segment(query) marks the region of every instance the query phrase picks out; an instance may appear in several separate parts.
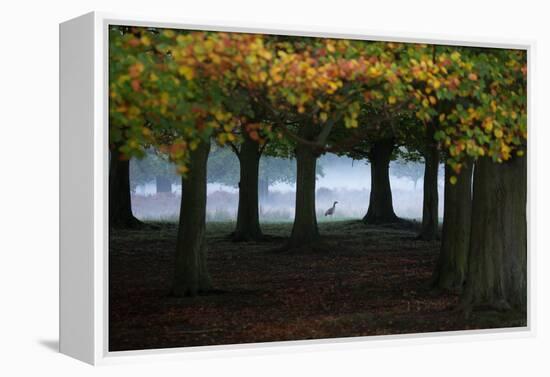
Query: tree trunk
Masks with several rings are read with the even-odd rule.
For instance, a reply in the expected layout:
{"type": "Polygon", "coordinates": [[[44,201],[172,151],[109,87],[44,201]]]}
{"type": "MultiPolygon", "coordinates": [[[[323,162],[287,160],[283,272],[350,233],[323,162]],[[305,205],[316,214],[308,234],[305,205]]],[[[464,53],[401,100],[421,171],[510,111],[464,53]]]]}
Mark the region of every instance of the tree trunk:
{"type": "Polygon", "coordinates": [[[527,162],[525,157],[515,157],[504,163],[495,163],[489,158],[484,157],[477,161],[474,174],[472,220],[467,278],[462,304],[467,311],[479,305],[503,309],[514,308],[525,312],[527,303],[527,226],[526,213],[527,191],[527,162]]]}
{"type": "Polygon", "coordinates": [[[254,241],[262,239],[263,235],[260,227],[259,218],[258,187],[260,152],[260,147],[258,143],[248,137],[245,132],[245,138],[243,142],[238,156],[240,164],[239,199],[237,221],[236,228],[233,234],[233,241],[254,241]]]}
{"type": "Polygon", "coordinates": [[[320,237],[317,224],[315,200],[316,170],[317,155],[311,147],[304,145],[298,145],[296,149],[297,172],[296,189],[296,196],[295,215],[293,227],[288,246],[290,249],[306,247],[312,245],[318,241],[320,237]]]}
{"type": "Polygon", "coordinates": [[[206,242],[204,234],[205,230],[207,187],[207,161],[210,148],[210,142],[201,142],[197,149],[190,154],[189,171],[186,176],[182,178],[182,195],[176,249],[175,273],[172,294],[178,297],[192,296],[209,291],[212,287],[206,264],[206,242]]]}
{"type": "Polygon", "coordinates": [[[129,171],[129,160],[123,159],[116,146],[111,152],[109,174],[109,228],[138,228],[144,224],[133,216],[131,204],[131,195],[129,171]]]}
{"type": "Polygon", "coordinates": [[[462,289],[465,279],[470,238],[472,199],[472,170],[473,161],[463,165],[461,173],[456,176],[457,180],[455,184],[450,183],[450,178],[455,175],[454,171],[446,164],[445,169],[444,212],[441,248],[439,258],[436,269],[433,276],[434,286],[443,289],[451,290],[462,289]]]}
{"type": "Polygon", "coordinates": [[[163,176],[156,176],[156,192],[159,193],[171,193],[172,191],[172,184],[170,180],[163,176]]]}
{"type": "Polygon", "coordinates": [[[371,188],[369,205],[367,213],[364,217],[363,221],[370,224],[393,223],[399,220],[395,213],[393,208],[392,197],[389,174],[389,167],[392,154],[395,147],[393,139],[386,139],[375,143],[370,152],[369,157],[371,168],[371,188]]]}
{"type": "Polygon", "coordinates": [[[438,239],[438,181],[439,159],[439,152],[438,147],[433,140],[433,133],[428,136],[428,143],[425,154],[425,168],[423,194],[423,205],[422,224],[421,231],[418,238],[427,241],[432,241],[438,239]]]}

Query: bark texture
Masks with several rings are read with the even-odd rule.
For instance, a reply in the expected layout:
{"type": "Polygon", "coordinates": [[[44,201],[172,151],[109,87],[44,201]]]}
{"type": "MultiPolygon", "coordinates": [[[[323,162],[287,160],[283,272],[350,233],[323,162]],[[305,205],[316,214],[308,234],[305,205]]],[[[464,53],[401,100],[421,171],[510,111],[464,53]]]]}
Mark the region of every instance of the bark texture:
{"type": "Polygon", "coordinates": [[[295,215],[293,227],[290,239],[289,238],[288,248],[301,248],[316,243],[319,239],[319,234],[316,216],[315,196],[316,178],[316,169],[317,155],[313,149],[306,145],[298,145],[296,149],[297,172],[296,189],[296,196],[295,215]]]}
{"type": "Polygon", "coordinates": [[[453,290],[462,289],[465,279],[467,268],[467,261],[470,239],[472,200],[472,161],[464,165],[460,174],[456,175],[452,169],[446,164],[445,169],[444,213],[441,246],[439,258],[433,278],[435,287],[448,290],[453,290]],[[450,184],[450,178],[455,175],[457,179],[456,184],[450,184]]]}
{"type": "Polygon", "coordinates": [[[245,131],[245,137],[238,155],[240,165],[239,198],[237,220],[236,228],[233,234],[233,241],[256,241],[263,238],[259,220],[259,202],[258,191],[259,163],[261,155],[259,144],[248,137],[245,131]]]}
{"type": "Polygon", "coordinates": [[[182,195],[176,249],[175,273],[172,294],[177,297],[192,296],[212,290],[211,280],[207,270],[206,257],[205,222],[206,214],[207,184],[207,161],[210,148],[210,142],[202,142],[195,151],[191,152],[189,171],[186,176],[182,178],[182,195]]]}
{"type": "Polygon", "coordinates": [[[430,127],[428,131],[426,149],[424,153],[425,161],[424,186],[423,189],[423,203],[422,224],[420,233],[418,238],[427,241],[432,241],[438,239],[438,187],[439,151],[438,147],[433,138],[433,127],[430,127]]]}
{"type": "Polygon", "coordinates": [[[395,147],[394,139],[388,139],[376,142],[369,153],[369,159],[371,167],[371,190],[368,210],[363,219],[364,222],[371,224],[392,223],[400,220],[396,215],[393,208],[392,195],[389,174],[389,166],[392,154],[395,147]]]}
{"type": "Polygon", "coordinates": [[[122,158],[118,148],[114,148],[111,152],[109,172],[109,228],[138,228],[144,224],[132,214],[129,169],[130,161],[122,158]]]}
{"type": "Polygon", "coordinates": [[[482,158],[477,161],[474,174],[472,220],[467,280],[463,297],[463,306],[468,310],[480,305],[503,309],[513,308],[525,311],[527,303],[527,227],[526,213],[527,191],[527,162],[525,157],[515,157],[505,163],[494,163],[490,158],[482,158]]]}

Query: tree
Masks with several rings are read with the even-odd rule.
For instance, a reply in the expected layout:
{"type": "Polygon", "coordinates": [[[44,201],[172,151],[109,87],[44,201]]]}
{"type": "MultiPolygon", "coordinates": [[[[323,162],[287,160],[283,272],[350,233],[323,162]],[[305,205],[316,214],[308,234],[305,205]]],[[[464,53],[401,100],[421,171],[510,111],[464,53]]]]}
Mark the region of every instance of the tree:
{"type": "MultiPolygon", "coordinates": [[[[279,147],[271,147],[275,143],[269,143],[264,150],[260,159],[259,166],[259,197],[260,201],[268,199],[269,188],[275,184],[280,183],[294,184],[296,181],[296,164],[292,156],[282,156],[275,155],[273,150],[279,147]]],[[[233,187],[238,187],[239,177],[239,162],[236,154],[228,148],[218,148],[214,147],[209,157],[208,176],[208,182],[213,183],[218,183],[233,187]]],[[[323,172],[322,165],[318,165],[318,176],[322,176],[323,172]]]]}
{"type": "MultiPolygon", "coordinates": [[[[471,159],[476,159],[473,181],[473,191],[471,225],[465,287],[461,304],[468,312],[479,305],[526,310],[526,175],[526,160],[524,156],[526,149],[526,56],[524,51],[481,49],[455,49],[441,55],[438,59],[449,68],[443,86],[447,87],[446,93],[436,92],[441,97],[447,99],[448,108],[438,115],[440,127],[434,136],[448,152],[447,163],[455,173],[447,181],[455,185],[471,159]]],[[[449,235],[459,230],[453,227],[449,235]]]]}
{"type": "Polygon", "coordinates": [[[469,248],[468,272],[463,300],[467,312],[478,305],[491,306],[500,310],[514,308],[525,312],[527,303],[527,230],[526,226],[527,166],[525,158],[514,157],[505,162],[495,164],[490,158],[484,157],[476,162],[473,193],[471,234],[469,248]]]}
{"type": "Polygon", "coordinates": [[[393,207],[392,197],[389,174],[389,165],[396,146],[394,138],[388,138],[375,142],[368,154],[368,158],[370,162],[371,170],[371,189],[368,210],[362,221],[372,224],[383,223],[391,223],[397,221],[397,217],[394,212],[393,207]]]}
{"type": "MultiPolygon", "coordinates": [[[[407,178],[414,182],[414,190],[416,190],[418,182],[424,175],[424,170],[419,163],[419,158],[411,159],[405,159],[400,157],[392,163],[390,165],[390,170],[391,174],[398,178],[407,178]]],[[[406,154],[411,154],[408,150],[406,154]]]]}
{"type": "Polygon", "coordinates": [[[449,165],[445,165],[444,214],[440,254],[433,278],[433,283],[435,287],[447,290],[461,290],[466,278],[471,226],[472,200],[472,182],[473,160],[464,164],[460,174],[456,175],[449,165]]]}
{"type": "Polygon", "coordinates": [[[132,210],[131,200],[129,160],[119,152],[116,146],[111,151],[110,155],[109,172],[109,228],[139,228],[144,224],[133,215],[132,210]]]}
{"type": "Polygon", "coordinates": [[[180,181],[180,177],[177,173],[177,167],[169,161],[167,156],[151,148],[146,151],[146,155],[142,159],[137,158],[130,161],[130,167],[131,187],[132,191],[135,191],[136,186],[146,184],[154,180],[156,184],[157,193],[167,192],[171,192],[171,185],[180,181]]]}
{"type": "Polygon", "coordinates": [[[176,251],[175,274],[172,290],[172,294],[178,297],[187,296],[192,296],[212,290],[212,282],[207,268],[206,257],[206,241],[204,236],[205,228],[206,200],[206,167],[210,146],[210,141],[202,141],[191,154],[190,159],[189,173],[182,178],[182,202],[180,210],[176,251]]]}
{"type": "MultiPolygon", "coordinates": [[[[210,140],[221,146],[229,143],[241,156],[240,182],[257,194],[259,150],[265,147],[267,140],[281,140],[293,146],[296,159],[296,213],[288,248],[314,248],[320,239],[315,211],[315,181],[318,157],[328,151],[348,152],[359,145],[360,153],[371,152],[373,169],[387,172],[392,153],[389,146],[423,147],[427,149],[426,190],[437,175],[438,153],[444,153],[448,167],[447,182],[453,184],[471,160],[475,160],[472,219],[484,219],[485,224],[472,224],[464,305],[472,307],[478,304],[498,302],[524,308],[525,205],[524,184],[521,188],[513,187],[512,175],[524,180],[526,140],[526,56],[522,51],[461,48],[424,45],[293,37],[277,37],[247,34],[164,30],[149,31],[131,27],[127,33],[117,34],[112,44],[113,65],[110,86],[110,127],[112,147],[126,158],[143,155],[145,146],[154,145],[177,165],[188,191],[199,203],[182,200],[179,237],[176,270],[174,292],[179,295],[198,293],[209,287],[200,280],[205,276],[204,213],[206,166],[210,140]],[[196,217],[197,222],[192,229],[187,215],[196,217]],[[515,226],[520,239],[508,237],[515,226]],[[491,231],[489,235],[481,233],[480,229],[491,231]],[[249,147],[253,153],[242,152],[249,147]]],[[[437,220],[437,201],[428,195],[424,203],[429,209],[424,217],[432,233],[437,220]]],[[[449,220],[444,226],[447,234],[456,234],[449,220]]],[[[383,175],[373,183],[390,181],[383,175]]],[[[258,217],[245,216],[255,222],[258,217]]]]}
{"type": "MultiPolygon", "coordinates": [[[[353,130],[359,127],[358,119],[363,106],[386,103],[388,97],[391,98],[385,110],[396,102],[396,98],[404,94],[399,83],[398,73],[392,50],[395,46],[371,42],[322,39],[300,44],[301,54],[283,52],[279,66],[272,67],[278,72],[289,72],[280,78],[283,89],[279,94],[280,103],[275,102],[276,113],[293,114],[294,120],[282,115],[278,121],[285,135],[296,143],[297,175],[296,213],[293,229],[289,243],[290,248],[308,247],[320,241],[315,214],[315,179],[316,161],[320,154],[340,148],[331,144],[331,138],[344,130],[353,130]]],[[[351,140],[355,141],[360,140],[354,131],[346,140],[340,140],[337,144],[346,144],[351,140]]],[[[378,124],[389,118],[385,113],[380,117],[369,121],[378,124]]]]}
{"type": "MultiPolygon", "coordinates": [[[[242,130],[244,139],[239,148],[234,147],[235,152],[239,160],[240,165],[239,194],[239,201],[236,226],[233,236],[233,241],[242,241],[261,240],[263,236],[259,221],[259,200],[258,196],[259,168],[260,158],[264,148],[255,140],[250,135],[246,127],[242,130]]],[[[249,123],[248,128],[253,127],[249,123]]]]}
{"type": "Polygon", "coordinates": [[[175,162],[182,177],[184,192],[181,203],[176,256],[175,275],[172,292],[178,296],[199,294],[210,289],[206,263],[206,252],[204,235],[206,200],[206,164],[210,143],[209,138],[215,134],[220,138],[229,133],[225,128],[220,130],[214,119],[226,117],[220,104],[221,94],[219,88],[209,81],[198,75],[197,61],[204,59],[199,52],[193,53],[187,48],[204,38],[204,34],[177,33],[172,30],[149,30],[141,28],[130,28],[125,34],[114,28],[111,32],[110,54],[112,71],[110,77],[110,142],[120,142],[119,151],[129,157],[143,157],[146,145],[153,145],[175,162]]]}
{"type": "MultiPolygon", "coordinates": [[[[109,165],[109,228],[137,228],[143,225],[132,213],[130,186],[130,153],[126,153],[130,147],[128,134],[131,127],[135,125],[136,112],[137,108],[132,108],[130,116],[120,116],[119,110],[127,111],[128,107],[116,106],[113,102],[113,91],[110,95],[111,99],[109,117],[110,130],[109,141],[110,156],[109,165]]],[[[120,48],[119,41],[131,34],[131,29],[123,27],[113,27],[110,31],[110,53],[113,58],[109,65],[110,86],[113,87],[113,80],[122,81],[121,76],[126,75],[134,59],[118,59],[120,48]]],[[[125,88],[124,95],[130,97],[130,101],[137,99],[135,95],[125,88]]],[[[136,50],[132,53],[136,54],[140,52],[136,50]]]]}
{"type": "Polygon", "coordinates": [[[439,223],[438,210],[439,199],[438,188],[438,177],[440,157],[439,146],[434,137],[437,127],[434,120],[427,123],[426,136],[426,142],[423,150],[425,165],[423,191],[423,200],[422,223],[420,233],[417,238],[426,241],[432,241],[437,239],[439,230],[438,227],[439,223]]]}
{"type": "Polygon", "coordinates": [[[416,139],[412,136],[418,132],[418,121],[407,111],[394,111],[390,113],[384,106],[380,105],[381,110],[365,109],[359,118],[362,124],[363,134],[351,149],[344,150],[345,155],[358,159],[366,159],[370,162],[371,172],[371,189],[367,213],[363,218],[364,223],[375,224],[395,223],[401,221],[394,212],[390,180],[390,161],[399,158],[403,160],[413,160],[418,158],[417,153],[410,147],[416,139]],[[382,123],[374,123],[368,121],[373,118],[381,118],[380,112],[387,114],[388,120],[382,123]]]}

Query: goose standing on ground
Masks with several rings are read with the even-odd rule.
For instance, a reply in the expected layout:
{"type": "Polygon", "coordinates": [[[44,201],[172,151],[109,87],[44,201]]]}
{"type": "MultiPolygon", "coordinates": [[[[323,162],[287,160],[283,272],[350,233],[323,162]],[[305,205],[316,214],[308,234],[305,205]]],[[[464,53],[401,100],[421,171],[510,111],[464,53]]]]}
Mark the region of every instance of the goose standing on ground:
{"type": "Polygon", "coordinates": [[[335,207],[338,202],[336,201],[335,201],[332,207],[328,209],[325,213],[325,216],[330,216],[328,215],[332,216],[335,212],[335,207]]]}

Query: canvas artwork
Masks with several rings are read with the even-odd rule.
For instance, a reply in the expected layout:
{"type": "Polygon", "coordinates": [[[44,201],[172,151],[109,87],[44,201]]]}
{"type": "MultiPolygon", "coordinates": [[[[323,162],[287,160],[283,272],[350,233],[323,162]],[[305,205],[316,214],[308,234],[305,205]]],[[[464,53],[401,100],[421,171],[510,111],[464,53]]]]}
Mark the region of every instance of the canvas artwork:
{"type": "Polygon", "coordinates": [[[117,351],[436,332],[527,327],[527,50],[366,40],[109,25],[109,149],[108,350],[117,351]]]}

